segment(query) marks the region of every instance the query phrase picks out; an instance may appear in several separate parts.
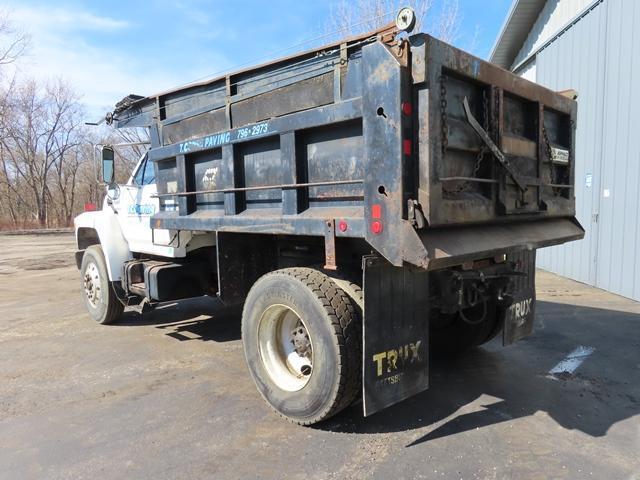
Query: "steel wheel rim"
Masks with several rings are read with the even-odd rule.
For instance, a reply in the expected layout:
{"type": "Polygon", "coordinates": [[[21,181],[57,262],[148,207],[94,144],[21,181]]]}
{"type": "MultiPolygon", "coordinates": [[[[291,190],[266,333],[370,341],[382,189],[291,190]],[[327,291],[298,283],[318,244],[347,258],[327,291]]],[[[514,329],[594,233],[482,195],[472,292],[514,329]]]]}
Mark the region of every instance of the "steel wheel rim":
{"type": "Polygon", "coordinates": [[[88,264],[84,275],[83,282],[85,293],[90,305],[94,308],[97,308],[101,301],[102,295],[99,270],[94,262],[88,264]]]}
{"type": "Polygon", "coordinates": [[[264,311],[258,323],[258,345],[262,363],[271,380],[282,390],[293,392],[298,391],[305,387],[309,381],[313,372],[313,344],[306,325],[300,316],[290,307],[281,304],[277,304],[269,307],[264,311]]]}

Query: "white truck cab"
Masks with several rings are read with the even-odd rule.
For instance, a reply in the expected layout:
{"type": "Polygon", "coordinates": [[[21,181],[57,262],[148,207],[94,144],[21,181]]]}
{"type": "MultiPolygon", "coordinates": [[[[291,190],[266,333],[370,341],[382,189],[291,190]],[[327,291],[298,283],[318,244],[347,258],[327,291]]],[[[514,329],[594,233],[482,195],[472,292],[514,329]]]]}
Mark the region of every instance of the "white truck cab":
{"type": "Polygon", "coordinates": [[[82,213],[74,219],[77,246],[76,261],[82,275],[82,284],[89,312],[99,323],[109,323],[122,313],[121,307],[129,304],[126,283],[122,281],[126,271],[125,266],[139,258],[151,258],[168,262],[185,258],[190,251],[216,243],[213,235],[197,235],[192,232],[151,228],[150,219],[159,209],[154,166],[146,153],[140,158],[127,182],[119,185],[115,181],[115,149],[111,146],[99,146],[102,157],[102,180],[108,186],[101,210],[82,213]],[[114,312],[108,316],[110,307],[114,312]]]}

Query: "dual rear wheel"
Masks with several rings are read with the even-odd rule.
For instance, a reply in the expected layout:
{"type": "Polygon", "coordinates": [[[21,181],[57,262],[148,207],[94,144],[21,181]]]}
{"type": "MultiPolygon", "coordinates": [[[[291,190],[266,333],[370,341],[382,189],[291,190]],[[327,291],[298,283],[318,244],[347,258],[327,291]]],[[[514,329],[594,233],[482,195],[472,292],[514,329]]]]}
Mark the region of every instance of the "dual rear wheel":
{"type": "MultiPolygon", "coordinates": [[[[362,290],[356,284],[331,278],[317,270],[306,268],[290,268],[269,273],[260,278],[251,289],[245,302],[242,319],[242,338],[248,367],[259,391],[268,404],[283,417],[302,425],[317,423],[339,412],[353,402],[361,394],[361,374],[362,316],[359,305],[362,305],[362,290]]],[[[499,333],[501,326],[494,303],[488,303],[484,307],[466,310],[463,318],[458,314],[435,319],[431,332],[431,345],[436,352],[443,354],[456,354],[487,342],[499,333]]]]}
{"type": "MultiPolygon", "coordinates": [[[[261,395],[279,414],[299,424],[306,425],[316,423],[330,417],[351,404],[361,391],[361,316],[357,302],[331,278],[317,270],[306,268],[290,268],[272,272],[261,277],[252,287],[245,302],[242,318],[242,338],[248,367],[261,395]]],[[[349,283],[351,295],[361,295],[359,287],[349,283]]]]}
{"type": "Polygon", "coordinates": [[[502,330],[502,321],[495,302],[491,301],[466,309],[462,313],[445,314],[432,312],[430,318],[430,345],[432,352],[441,355],[454,355],[459,354],[486,343],[496,337],[502,330]]]}

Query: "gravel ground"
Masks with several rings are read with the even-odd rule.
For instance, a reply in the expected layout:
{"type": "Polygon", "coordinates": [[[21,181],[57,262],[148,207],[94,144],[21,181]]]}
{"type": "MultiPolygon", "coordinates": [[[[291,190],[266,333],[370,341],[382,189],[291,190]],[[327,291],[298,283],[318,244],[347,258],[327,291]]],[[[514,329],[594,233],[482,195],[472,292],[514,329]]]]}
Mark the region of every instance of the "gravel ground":
{"type": "Polygon", "coordinates": [[[172,478],[357,479],[472,478],[523,479],[640,479],[640,304],[539,271],[536,334],[506,349],[495,341],[458,359],[432,361],[430,390],[365,420],[358,404],[318,427],[306,428],[292,425],[272,414],[255,389],[245,366],[239,336],[239,317],[208,298],[165,305],[145,317],[129,312],[118,326],[100,326],[90,320],[80,300],[79,276],[73,260],[72,234],[0,236],[0,479],[155,479],[172,478]],[[549,373],[560,365],[579,365],[573,373],[549,373]]]}

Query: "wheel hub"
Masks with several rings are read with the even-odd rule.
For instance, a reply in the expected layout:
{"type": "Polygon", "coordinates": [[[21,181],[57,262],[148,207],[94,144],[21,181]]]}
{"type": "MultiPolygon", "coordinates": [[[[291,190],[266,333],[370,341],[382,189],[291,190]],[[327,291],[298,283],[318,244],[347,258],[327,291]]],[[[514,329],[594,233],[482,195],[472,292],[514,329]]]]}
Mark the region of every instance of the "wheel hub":
{"type": "Polygon", "coordinates": [[[89,302],[92,307],[97,307],[101,299],[101,295],[100,276],[99,271],[95,263],[90,263],[87,267],[84,274],[83,281],[85,293],[89,302]]]}
{"type": "Polygon", "coordinates": [[[280,388],[287,391],[297,391],[302,389],[308,382],[313,371],[313,345],[305,323],[292,308],[279,304],[268,307],[263,314],[258,324],[258,344],[263,366],[274,383],[280,388]]]}
{"type": "Polygon", "coordinates": [[[297,354],[301,357],[305,357],[310,358],[311,354],[311,345],[307,331],[302,322],[298,322],[295,328],[290,333],[291,338],[291,342],[293,345],[297,354]]]}

